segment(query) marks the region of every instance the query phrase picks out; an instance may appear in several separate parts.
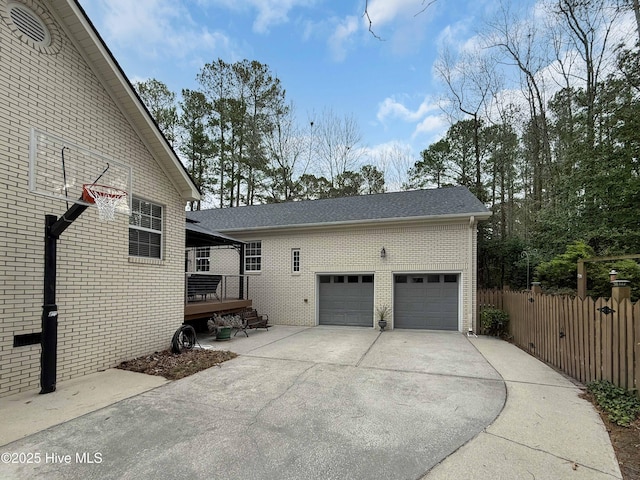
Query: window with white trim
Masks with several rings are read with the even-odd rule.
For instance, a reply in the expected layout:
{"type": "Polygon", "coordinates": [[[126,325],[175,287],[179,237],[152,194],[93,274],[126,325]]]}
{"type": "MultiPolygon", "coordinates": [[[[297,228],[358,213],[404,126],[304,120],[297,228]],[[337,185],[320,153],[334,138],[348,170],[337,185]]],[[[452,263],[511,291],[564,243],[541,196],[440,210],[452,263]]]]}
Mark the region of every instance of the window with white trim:
{"type": "Polygon", "coordinates": [[[260,272],[262,263],[262,252],[261,241],[253,241],[247,243],[245,249],[245,272],[260,272]]]}
{"type": "Polygon", "coordinates": [[[291,269],[292,273],[300,273],[300,249],[298,248],[294,248],[291,252],[291,269]]]}
{"type": "Polygon", "coordinates": [[[132,206],[129,224],[129,256],[162,259],[163,227],[163,206],[139,198],[134,196],[132,199],[132,206]]]}
{"type": "Polygon", "coordinates": [[[196,247],[196,272],[210,272],[210,247],[196,247]]]}

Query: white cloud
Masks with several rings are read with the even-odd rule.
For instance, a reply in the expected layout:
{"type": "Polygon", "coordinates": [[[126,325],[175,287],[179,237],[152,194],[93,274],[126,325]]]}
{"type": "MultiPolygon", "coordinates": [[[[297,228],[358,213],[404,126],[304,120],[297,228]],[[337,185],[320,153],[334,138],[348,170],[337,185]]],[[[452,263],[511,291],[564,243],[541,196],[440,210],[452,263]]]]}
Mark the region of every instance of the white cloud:
{"type": "Polygon", "coordinates": [[[339,61],[343,61],[346,57],[347,53],[353,42],[352,36],[358,32],[361,22],[356,16],[348,16],[340,22],[328,40],[328,44],[334,60],[339,61]]]}
{"type": "MultiPolygon", "coordinates": [[[[425,146],[442,138],[451,124],[443,109],[442,101],[436,101],[427,95],[422,101],[418,107],[414,109],[407,107],[405,102],[392,98],[387,98],[378,105],[377,120],[390,128],[404,130],[397,124],[401,122],[410,125],[411,132],[405,140],[414,146],[414,151],[419,151],[425,146]]],[[[397,150],[397,146],[394,142],[393,147],[397,150]]]]}
{"type": "Polygon", "coordinates": [[[416,122],[425,117],[427,113],[439,109],[438,104],[434,102],[427,96],[421,103],[417,109],[412,111],[399,101],[393,98],[386,98],[379,106],[377,114],[378,121],[383,122],[388,118],[398,118],[407,122],[416,122]]]}
{"type": "Polygon", "coordinates": [[[449,128],[449,122],[444,112],[437,115],[428,115],[418,124],[414,132],[414,136],[421,134],[429,135],[434,139],[444,136],[444,132],[449,128]]]}
{"type": "Polygon", "coordinates": [[[383,26],[399,18],[410,18],[415,21],[416,15],[420,13],[422,9],[430,7],[418,1],[414,0],[397,0],[393,1],[387,0],[370,0],[368,6],[368,13],[374,28],[383,26]]]}
{"type": "Polygon", "coordinates": [[[201,3],[207,5],[214,5],[236,11],[256,10],[256,16],[253,23],[253,30],[257,33],[267,33],[273,27],[278,25],[287,23],[289,20],[289,15],[290,11],[297,7],[306,7],[314,4],[316,0],[201,0],[201,3]]]}
{"type": "Polygon", "coordinates": [[[210,31],[204,27],[198,27],[191,17],[188,10],[178,2],[173,2],[166,0],[138,0],[134,2],[127,0],[100,0],[100,8],[102,15],[100,29],[109,44],[127,48],[134,51],[143,58],[185,58],[193,52],[201,50],[213,50],[228,46],[229,41],[223,33],[210,31]]]}

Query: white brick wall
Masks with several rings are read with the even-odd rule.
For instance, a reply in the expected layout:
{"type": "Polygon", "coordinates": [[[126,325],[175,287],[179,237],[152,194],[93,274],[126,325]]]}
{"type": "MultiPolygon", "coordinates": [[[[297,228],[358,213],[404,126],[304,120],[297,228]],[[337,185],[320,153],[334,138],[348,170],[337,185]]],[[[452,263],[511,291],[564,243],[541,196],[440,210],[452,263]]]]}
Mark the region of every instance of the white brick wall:
{"type": "MultiPolygon", "coordinates": [[[[374,273],[375,306],[388,305],[393,309],[393,274],[415,272],[430,273],[459,273],[461,297],[460,319],[461,331],[467,331],[475,317],[476,254],[475,250],[476,226],[471,227],[467,220],[449,224],[430,224],[384,227],[362,227],[300,231],[287,233],[263,232],[256,234],[229,232],[231,236],[245,241],[262,240],[262,271],[258,274],[249,274],[249,297],[259,312],[268,314],[272,323],[290,325],[316,325],[318,308],[317,289],[317,275],[324,273],[374,273]],[[299,248],[301,253],[301,271],[298,275],[291,272],[291,248],[299,248]],[[379,256],[383,246],[386,251],[386,259],[379,256]]],[[[219,259],[214,252],[211,269],[216,272],[229,268],[230,258],[219,259]]]]}
{"type": "MultiPolygon", "coordinates": [[[[100,223],[95,208],[89,208],[62,235],[58,243],[57,300],[59,312],[57,381],[61,381],[111,367],[123,360],[168,347],[173,333],[183,321],[184,237],[184,202],[98,80],[60,28],[56,31],[61,48],[53,55],[39,52],[16,37],[0,18],[0,389],[0,397],[38,386],[40,345],[13,348],[13,335],[40,332],[43,284],[44,219],[46,214],[61,215],[67,208],[64,202],[37,196],[28,192],[29,131],[36,127],[132,166],[134,194],[164,206],[164,260],[152,262],[136,262],[128,257],[128,218],[119,214],[115,223],[100,223]]],[[[0,9],[6,9],[6,0],[0,0],[0,9]]]]}

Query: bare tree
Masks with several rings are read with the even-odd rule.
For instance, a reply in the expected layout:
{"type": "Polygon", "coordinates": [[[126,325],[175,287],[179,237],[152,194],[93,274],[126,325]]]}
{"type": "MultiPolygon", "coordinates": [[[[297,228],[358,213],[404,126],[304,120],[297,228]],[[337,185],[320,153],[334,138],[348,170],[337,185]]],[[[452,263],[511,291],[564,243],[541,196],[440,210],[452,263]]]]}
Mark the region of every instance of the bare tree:
{"type": "Polygon", "coordinates": [[[609,48],[609,38],[617,16],[617,10],[609,8],[609,3],[605,0],[558,0],[554,12],[564,20],[563,25],[569,34],[568,39],[571,45],[578,53],[583,63],[583,69],[584,74],[582,80],[585,91],[585,96],[587,116],[587,144],[589,148],[593,148],[595,140],[595,105],[599,80],[604,67],[613,57],[609,48]]]}
{"type": "Polygon", "coordinates": [[[533,178],[532,183],[533,210],[537,211],[541,208],[543,199],[544,171],[549,167],[551,160],[551,152],[549,136],[549,126],[547,118],[546,95],[543,71],[550,63],[548,52],[537,30],[534,22],[519,17],[510,10],[508,6],[503,3],[494,21],[488,23],[489,31],[486,36],[486,42],[488,46],[498,49],[504,59],[504,64],[517,67],[521,76],[522,90],[527,100],[529,108],[529,129],[531,133],[531,138],[529,156],[531,161],[533,178]]]}
{"type": "Polygon", "coordinates": [[[323,174],[331,184],[333,188],[338,177],[348,171],[352,171],[358,169],[358,162],[363,153],[359,146],[362,136],[356,120],[351,114],[341,118],[330,109],[325,109],[317,123],[314,139],[314,150],[321,170],[323,174]]]}
{"type": "Polygon", "coordinates": [[[632,0],[632,8],[634,12],[638,37],[638,42],[640,45],[640,0],[632,0]]]}
{"type": "Polygon", "coordinates": [[[480,130],[482,126],[481,112],[489,108],[488,103],[491,97],[491,92],[495,90],[494,84],[496,83],[491,57],[485,55],[478,51],[472,52],[463,52],[455,59],[449,49],[443,49],[434,67],[437,75],[447,86],[451,102],[458,110],[472,119],[473,125],[473,135],[475,166],[475,195],[484,202],[485,198],[482,180],[482,155],[480,143],[480,130]]]}
{"type": "Polygon", "coordinates": [[[395,142],[378,150],[375,155],[370,157],[370,161],[381,169],[384,173],[386,186],[388,191],[398,191],[402,189],[408,189],[408,172],[416,161],[416,157],[409,146],[395,142]]]}
{"type": "Polygon", "coordinates": [[[266,146],[269,163],[267,170],[269,181],[269,196],[268,201],[275,202],[295,200],[300,190],[299,180],[307,171],[310,162],[309,147],[310,138],[299,129],[296,123],[293,104],[286,109],[278,110],[274,117],[274,128],[266,138],[266,146]]]}

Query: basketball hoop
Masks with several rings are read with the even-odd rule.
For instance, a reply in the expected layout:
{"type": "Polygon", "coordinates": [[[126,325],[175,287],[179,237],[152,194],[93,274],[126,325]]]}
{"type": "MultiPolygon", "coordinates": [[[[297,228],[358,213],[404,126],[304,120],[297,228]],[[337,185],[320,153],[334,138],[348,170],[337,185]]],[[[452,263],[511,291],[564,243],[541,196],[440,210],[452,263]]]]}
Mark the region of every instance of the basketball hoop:
{"type": "Polygon", "coordinates": [[[127,203],[127,191],[113,187],[96,184],[84,184],[82,197],[84,201],[95,205],[98,209],[99,218],[104,221],[114,221],[116,210],[122,213],[129,213],[129,209],[127,203]]]}

